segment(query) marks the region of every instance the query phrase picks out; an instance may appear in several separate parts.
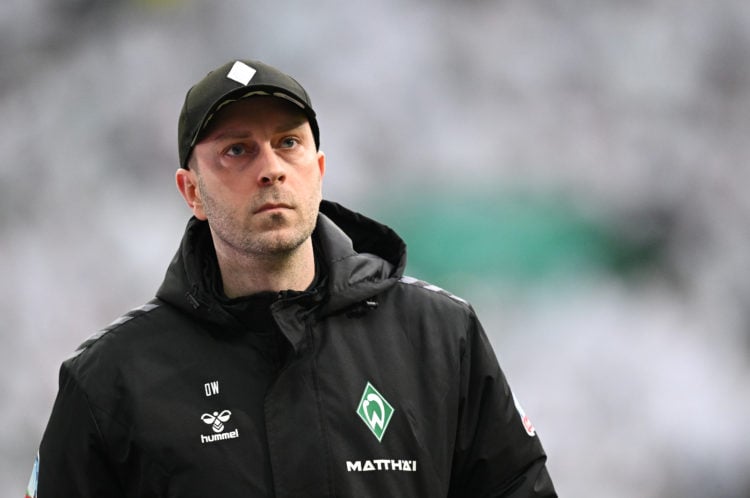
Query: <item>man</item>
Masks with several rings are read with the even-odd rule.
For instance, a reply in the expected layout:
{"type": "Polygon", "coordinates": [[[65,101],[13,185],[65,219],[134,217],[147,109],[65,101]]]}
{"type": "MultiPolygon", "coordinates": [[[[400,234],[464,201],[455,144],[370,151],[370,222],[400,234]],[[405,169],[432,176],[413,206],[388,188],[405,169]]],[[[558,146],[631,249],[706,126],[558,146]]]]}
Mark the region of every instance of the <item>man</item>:
{"type": "Polygon", "coordinates": [[[556,496],[545,466],[545,455],[533,427],[512,395],[475,313],[466,302],[431,285],[404,276],[405,244],[391,229],[320,197],[325,165],[316,117],[307,93],[294,79],[259,61],[233,61],[211,72],[188,92],[178,124],[180,167],[176,174],[177,187],[194,215],[155,299],[120,318],[86,342],[61,367],[59,392],[38,455],[28,496],[51,497],[549,497],[556,496]]]}

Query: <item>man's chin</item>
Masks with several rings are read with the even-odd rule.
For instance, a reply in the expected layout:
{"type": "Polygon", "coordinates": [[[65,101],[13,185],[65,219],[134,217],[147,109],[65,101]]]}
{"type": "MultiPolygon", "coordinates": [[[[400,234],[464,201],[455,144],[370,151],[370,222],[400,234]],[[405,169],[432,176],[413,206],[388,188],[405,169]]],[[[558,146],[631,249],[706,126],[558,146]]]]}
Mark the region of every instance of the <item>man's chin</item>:
{"type": "Polygon", "coordinates": [[[269,255],[276,255],[281,256],[294,253],[309,240],[310,236],[285,229],[280,230],[276,229],[258,235],[250,245],[254,247],[254,252],[269,255]]]}

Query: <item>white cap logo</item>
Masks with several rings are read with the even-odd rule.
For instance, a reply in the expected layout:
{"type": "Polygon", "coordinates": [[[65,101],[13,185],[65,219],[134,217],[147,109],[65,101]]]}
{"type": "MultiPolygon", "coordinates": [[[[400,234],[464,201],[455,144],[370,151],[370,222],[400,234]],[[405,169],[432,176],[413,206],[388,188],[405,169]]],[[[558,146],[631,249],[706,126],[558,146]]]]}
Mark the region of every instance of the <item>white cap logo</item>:
{"type": "Polygon", "coordinates": [[[227,73],[227,78],[237,82],[245,86],[249,84],[256,72],[255,69],[240,61],[236,61],[233,65],[228,74],[227,73]]]}

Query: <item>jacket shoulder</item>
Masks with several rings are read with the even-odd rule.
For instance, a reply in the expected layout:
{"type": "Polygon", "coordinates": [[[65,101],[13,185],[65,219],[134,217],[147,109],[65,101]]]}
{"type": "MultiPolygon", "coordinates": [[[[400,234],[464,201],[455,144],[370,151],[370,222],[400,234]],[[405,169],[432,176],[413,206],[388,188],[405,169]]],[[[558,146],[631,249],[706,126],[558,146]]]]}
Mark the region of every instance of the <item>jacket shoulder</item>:
{"type": "Polygon", "coordinates": [[[142,365],[153,360],[152,355],[160,355],[169,344],[176,342],[171,334],[176,334],[180,327],[174,327],[174,314],[171,307],[155,299],[125,313],[81,343],[74,353],[62,362],[59,381],[61,392],[66,383],[74,383],[92,407],[96,407],[98,413],[105,413],[110,417],[120,417],[116,413],[117,400],[119,396],[129,395],[142,379],[142,365]]]}
{"type": "Polygon", "coordinates": [[[393,305],[394,312],[399,322],[428,331],[430,336],[441,335],[446,337],[458,335],[462,337],[468,332],[478,327],[478,319],[472,306],[468,301],[433,284],[412,277],[402,276],[389,294],[393,305]]]}
{"type": "Polygon", "coordinates": [[[104,337],[109,338],[120,333],[125,329],[129,329],[137,325],[138,319],[160,307],[159,303],[155,301],[150,302],[130,310],[119,317],[105,327],[96,332],[79,345],[70,358],[71,359],[77,357],[86,351],[97,346],[101,342],[104,337]]]}
{"type": "Polygon", "coordinates": [[[146,350],[152,345],[157,336],[167,329],[163,325],[170,322],[164,314],[167,307],[159,301],[154,300],[125,313],[84,340],[62,364],[62,370],[86,385],[99,385],[103,379],[113,375],[127,364],[132,362],[133,355],[146,350]]]}
{"type": "Polygon", "coordinates": [[[436,297],[438,296],[452,300],[460,306],[470,311],[471,307],[469,302],[464,299],[441,288],[431,283],[407,276],[402,276],[399,280],[399,284],[410,286],[417,289],[421,289],[425,292],[424,296],[429,299],[441,299],[436,297]]]}
{"type": "Polygon", "coordinates": [[[94,333],[81,343],[66,361],[67,364],[76,359],[80,356],[95,353],[103,352],[102,350],[112,347],[124,346],[127,343],[133,340],[137,340],[137,330],[147,328],[143,326],[145,317],[161,307],[161,305],[158,301],[154,300],[143,305],[130,310],[117,318],[108,325],[94,333]]]}

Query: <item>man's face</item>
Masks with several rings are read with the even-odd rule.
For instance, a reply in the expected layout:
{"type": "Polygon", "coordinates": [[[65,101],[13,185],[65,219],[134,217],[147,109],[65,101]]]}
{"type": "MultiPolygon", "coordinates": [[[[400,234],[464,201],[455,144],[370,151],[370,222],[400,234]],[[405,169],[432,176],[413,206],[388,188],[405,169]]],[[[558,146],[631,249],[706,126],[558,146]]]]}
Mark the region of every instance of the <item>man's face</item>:
{"type": "Polygon", "coordinates": [[[315,226],[321,197],[322,178],[325,167],[325,156],[317,151],[310,126],[304,113],[294,105],[278,97],[254,97],[229,104],[220,110],[213,118],[204,136],[194,148],[190,171],[185,171],[195,186],[192,204],[181,185],[180,188],[198,219],[208,220],[217,249],[248,255],[272,255],[292,251],[308,240],[315,226]]]}

